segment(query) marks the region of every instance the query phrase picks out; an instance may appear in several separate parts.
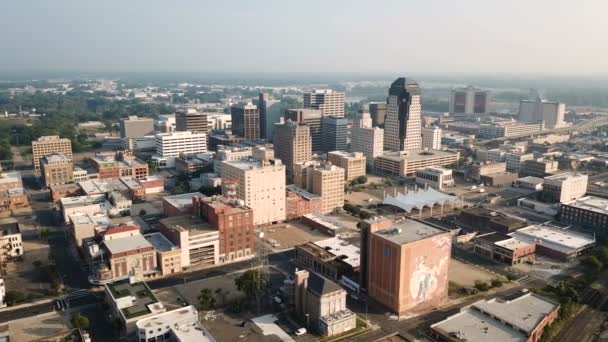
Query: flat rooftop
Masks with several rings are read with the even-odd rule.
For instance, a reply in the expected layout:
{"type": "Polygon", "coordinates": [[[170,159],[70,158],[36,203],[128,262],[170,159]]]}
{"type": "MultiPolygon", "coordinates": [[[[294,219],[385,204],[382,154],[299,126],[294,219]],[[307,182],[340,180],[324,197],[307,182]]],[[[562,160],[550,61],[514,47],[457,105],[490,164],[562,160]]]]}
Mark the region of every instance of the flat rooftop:
{"type": "Polygon", "coordinates": [[[534,330],[545,317],[558,308],[558,305],[548,301],[532,293],[529,293],[509,301],[504,301],[497,299],[483,300],[473,304],[459,313],[431,326],[431,328],[444,334],[463,341],[485,341],[490,340],[497,342],[528,341],[527,335],[534,330]]]}
{"type": "Polygon", "coordinates": [[[293,184],[291,184],[286,186],[286,191],[292,192],[295,193],[300,196],[310,200],[318,199],[322,198],[321,197],[315,194],[313,194],[301,188],[300,188],[293,184]]]}
{"type": "Polygon", "coordinates": [[[109,192],[113,190],[112,186],[108,182],[100,180],[85,180],[87,181],[82,181],[78,183],[78,184],[85,194],[104,194],[109,192]]]}
{"type": "Polygon", "coordinates": [[[375,235],[383,238],[399,245],[403,245],[409,243],[428,238],[435,235],[446,233],[446,231],[439,229],[425,223],[405,218],[394,223],[390,229],[383,230],[373,233],[375,235]]]}
{"type": "Polygon", "coordinates": [[[159,222],[169,229],[180,231],[189,231],[191,235],[211,233],[215,232],[219,234],[218,230],[214,228],[207,222],[197,217],[193,218],[189,215],[180,215],[182,216],[177,216],[165,218],[161,219],[159,222]]]}
{"type": "Polygon", "coordinates": [[[566,205],[606,215],[608,215],[608,199],[592,196],[587,196],[564,204],[566,205]]]}
{"type": "Polygon", "coordinates": [[[22,178],[20,173],[18,172],[0,172],[0,183],[4,183],[21,182],[22,178]]]}
{"type": "Polygon", "coordinates": [[[140,234],[135,235],[116,239],[104,240],[103,243],[112,255],[140,249],[149,248],[153,248],[153,246],[145,237],[140,234]]]}
{"type": "Polygon", "coordinates": [[[230,208],[231,212],[238,212],[251,211],[252,209],[246,206],[237,200],[236,200],[221,196],[214,196],[208,197],[203,199],[203,201],[213,208],[230,208]]]}
{"type": "Polygon", "coordinates": [[[152,233],[144,235],[145,239],[159,252],[163,252],[170,251],[174,250],[178,248],[159,232],[155,232],[157,233],[152,233]]]}
{"type": "Polygon", "coordinates": [[[198,322],[198,311],[194,306],[190,305],[191,306],[184,307],[142,319],[136,322],[137,329],[144,329],[149,330],[164,326],[162,327],[170,326],[173,333],[177,336],[179,341],[186,342],[196,341],[205,342],[209,342],[214,341],[198,322]],[[184,322],[194,321],[197,323],[190,323],[184,324],[184,322]]]}
{"type": "Polygon", "coordinates": [[[412,150],[407,152],[386,152],[379,157],[396,161],[400,161],[404,159],[408,161],[418,161],[435,159],[439,158],[452,157],[458,156],[458,153],[448,151],[434,150],[429,150],[427,151],[420,149],[416,150],[412,150]]]}
{"type": "Polygon", "coordinates": [[[150,306],[155,304],[162,305],[154,295],[145,282],[139,282],[130,284],[128,279],[106,284],[106,287],[115,301],[121,298],[130,296],[134,299],[130,306],[124,307],[120,309],[126,318],[130,319],[150,314],[151,313],[150,306]]]}
{"type": "Polygon", "coordinates": [[[545,177],[544,179],[546,180],[561,181],[571,178],[588,177],[586,174],[582,174],[577,172],[563,172],[565,173],[561,173],[554,175],[545,177]]]}
{"type": "Polygon", "coordinates": [[[518,182],[534,184],[541,184],[545,181],[542,178],[530,176],[525,176],[527,177],[518,178],[516,181],[518,182]]]}
{"type": "Polygon", "coordinates": [[[96,204],[100,205],[103,209],[108,210],[112,208],[112,205],[106,200],[105,195],[98,194],[100,195],[81,196],[60,198],[61,205],[65,208],[69,208],[96,204]]]}
{"type": "Polygon", "coordinates": [[[338,257],[342,261],[354,268],[358,268],[360,265],[360,248],[357,246],[350,243],[349,242],[338,237],[334,237],[328,239],[312,242],[316,245],[322,248],[332,254],[338,257]]]}
{"type": "Polygon", "coordinates": [[[528,243],[540,245],[564,253],[568,254],[576,252],[591,246],[595,243],[595,238],[592,236],[551,225],[542,224],[525,227],[509,234],[511,236],[517,239],[528,243]]]}
{"type": "Polygon", "coordinates": [[[192,206],[192,198],[197,196],[203,198],[208,197],[199,192],[194,192],[190,193],[182,194],[177,195],[164,197],[163,200],[167,202],[173,206],[181,210],[186,208],[192,206]]]}
{"type": "Polygon", "coordinates": [[[76,213],[69,215],[69,218],[75,225],[90,224],[97,226],[105,226],[105,227],[109,226],[113,223],[108,216],[104,213],[91,214],[87,213],[76,213]]]}
{"type": "Polygon", "coordinates": [[[528,247],[533,245],[535,244],[531,243],[514,238],[504,240],[495,242],[494,244],[501,247],[505,248],[509,250],[514,251],[520,248],[523,248],[528,247]]]}

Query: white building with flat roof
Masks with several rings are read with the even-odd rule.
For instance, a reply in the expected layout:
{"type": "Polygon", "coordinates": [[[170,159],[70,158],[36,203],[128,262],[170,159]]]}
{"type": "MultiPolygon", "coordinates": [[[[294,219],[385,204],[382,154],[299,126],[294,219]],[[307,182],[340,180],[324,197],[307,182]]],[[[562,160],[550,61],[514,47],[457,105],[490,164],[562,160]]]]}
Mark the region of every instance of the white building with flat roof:
{"type": "Polygon", "coordinates": [[[523,242],[535,244],[537,253],[543,254],[561,259],[568,259],[573,258],[579,255],[584,251],[595,245],[595,236],[589,235],[569,229],[549,224],[538,224],[526,227],[509,234],[509,235],[518,240],[523,242]]]}
{"type": "Polygon", "coordinates": [[[373,165],[375,158],[383,154],[384,146],[384,129],[377,127],[370,128],[366,127],[353,127],[351,131],[351,143],[350,150],[353,152],[362,152],[366,157],[367,165],[373,165]]]}
{"type": "Polygon", "coordinates": [[[156,155],[163,157],[178,157],[181,153],[186,155],[203,153],[207,152],[207,133],[199,132],[195,133],[188,131],[180,131],[182,132],[161,133],[155,135],[156,141],[155,140],[156,148],[156,155]]]}
{"type": "Polygon", "coordinates": [[[209,332],[199,321],[198,309],[191,305],[190,306],[179,308],[174,310],[161,313],[140,320],[136,322],[137,332],[137,340],[141,342],[157,342],[164,341],[187,342],[216,342],[209,332]]]}
{"type": "Polygon", "coordinates": [[[427,167],[422,169],[416,170],[416,183],[420,185],[427,185],[436,189],[443,190],[444,188],[454,186],[455,184],[453,176],[453,170],[440,167],[427,167]]]}

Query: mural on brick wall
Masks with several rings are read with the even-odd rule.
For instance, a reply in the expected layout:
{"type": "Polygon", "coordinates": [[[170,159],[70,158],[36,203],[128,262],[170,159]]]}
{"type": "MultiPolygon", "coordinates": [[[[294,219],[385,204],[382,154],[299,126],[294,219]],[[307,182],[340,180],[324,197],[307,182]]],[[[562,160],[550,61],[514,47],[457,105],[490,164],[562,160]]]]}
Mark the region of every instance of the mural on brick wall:
{"type": "Polygon", "coordinates": [[[447,280],[448,266],[450,260],[451,239],[451,235],[447,235],[443,234],[431,239],[434,246],[433,250],[426,255],[416,257],[415,264],[415,269],[412,275],[409,288],[411,296],[417,302],[424,302],[436,295],[436,291],[445,289],[444,283],[447,280]],[[439,260],[433,256],[442,256],[439,260]]]}

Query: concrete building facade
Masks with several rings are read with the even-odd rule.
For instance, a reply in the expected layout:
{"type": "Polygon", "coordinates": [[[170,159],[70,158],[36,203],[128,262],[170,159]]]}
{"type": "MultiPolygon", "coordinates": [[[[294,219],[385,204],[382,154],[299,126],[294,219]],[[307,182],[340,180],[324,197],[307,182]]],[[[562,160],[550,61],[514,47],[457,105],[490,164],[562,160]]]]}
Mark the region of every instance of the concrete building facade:
{"type": "Polygon", "coordinates": [[[452,89],[450,96],[449,111],[450,115],[483,115],[489,113],[489,104],[490,96],[487,90],[478,89],[472,86],[469,86],[465,88],[452,89]]]}
{"type": "Polygon", "coordinates": [[[64,153],[54,153],[45,156],[41,160],[41,171],[42,181],[45,187],[49,187],[55,185],[59,185],[71,183],[74,179],[73,174],[73,163],[71,158],[68,158],[64,153]]]}
{"type": "Polygon", "coordinates": [[[47,155],[54,153],[62,153],[69,158],[73,158],[72,153],[72,148],[71,141],[65,138],[61,138],[58,136],[43,136],[32,142],[32,160],[35,172],[39,174],[40,168],[40,160],[47,155]]]}
{"type": "Polygon", "coordinates": [[[422,145],[424,149],[433,150],[441,150],[442,134],[442,129],[438,127],[426,127],[422,129],[422,145]]]}
{"type": "Polygon", "coordinates": [[[207,114],[190,108],[191,109],[181,109],[176,111],[175,115],[176,127],[176,131],[186,131],[202,133],[208,134],[208,121],[207,114]]]}
{"type": "Polygon", "coordinates": [[[360,152],[364,154],[368,165],[373,165],[375,158],[383,154],[384,148],[384,130],[378,127],[368,128],[353,127],[351,131],[351,146],[350,150],[353,152],[360,152]]]}
{"type": "Polygon", "coordinates": [[[334,151],[327,154],[327,161],[339,167],[344,169],[345,181],[349,182],[359,177],[366,176],[366,157],[360,152],[354,152],[334,151]]]}
{"type": "Polygon", "coordinates": [[[314,161],[294,165],[294,184],[298,187],[306,190],[321,197],[321,212],[324,214],[332,212],[337,209],[342,208],[344,204],[344,193],[345,173],[344,169],[330,163],[326,163],[314,161]]]}
{"type": "Polygon", "coordinates": [[[146,118],[135,116],[127,116],[129,117],[120,119],[120,134],[121,138],[138,138],[154,134],[154,120],[151,118],[146,118]]]}
{"type": "Polygon", "coordinates": [[[288,174],[292,173],[294,164],[308,161],[312,159],[312,139],[310,133],[310,127],[296,123],[290,120],[286,122],[275,123],[273,145],[274,145],[275,157],[279,159],[285,164],[288,174]]]}
{"type": "Polygon", "coordinates": [[[242,103],[231,106],[232,128],[232,132],[238,136],[242,137],[246,140],[252,141],[256,141],[260,139],[260,115],[258,107],[249,101],[248,103],[242,103]]]}
{"type": "Polygon", "coordinates": [[[303,107],[306,108],[317,109],[322,111],[324,117],[329,116],[344,117],[344,111],[345,93],[337,92],[331,89],[314,89],[303,94],[303,107]]]}
{"type": "Polygon", "coordinates": [[[322,151],[322,125],[323,113],[320,109],[302,108],[299,109],[290,109],[286,110],[285,115],[285,119],[293,121],[298,123],[307,125],[309,127],[312,141],[312,151],[322,151]]]}
{"type": "Polygon", "coordinates": [[[551,176],[545,177],[543,185],[543,194],[547,200],[563,203],[573,201],[584,196],[587,190],[588,175],[572,172],[567,172],[551,176]]]}

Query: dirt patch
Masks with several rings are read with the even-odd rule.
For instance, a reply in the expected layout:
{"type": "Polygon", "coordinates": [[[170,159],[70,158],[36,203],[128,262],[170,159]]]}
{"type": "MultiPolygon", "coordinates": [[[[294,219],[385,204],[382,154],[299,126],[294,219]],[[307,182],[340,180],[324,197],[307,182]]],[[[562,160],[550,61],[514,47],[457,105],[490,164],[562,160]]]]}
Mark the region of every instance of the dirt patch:
{"type": "Polygon", "coordinates": [[[292,221],[291,222],[278,224],[266,227],[260,228],[259,231],[264,233],[262,241],[269,248],[276,250],[281,250],[288,249],[301,244],[311,241],[316,241],[326,239],[332,237],[310,228],[310,227],[300,222],[292,221]]]}
{"type": "Polygon", "coordinates": [[[483,270],[477,267],[452,259],[450,264],[448,277],[450,282],[454,286],[469,287],[473,287],[476,281],[481,281],[489,283],[491,280],[499,278],[498,276],[492,273],[483,270]]]}

